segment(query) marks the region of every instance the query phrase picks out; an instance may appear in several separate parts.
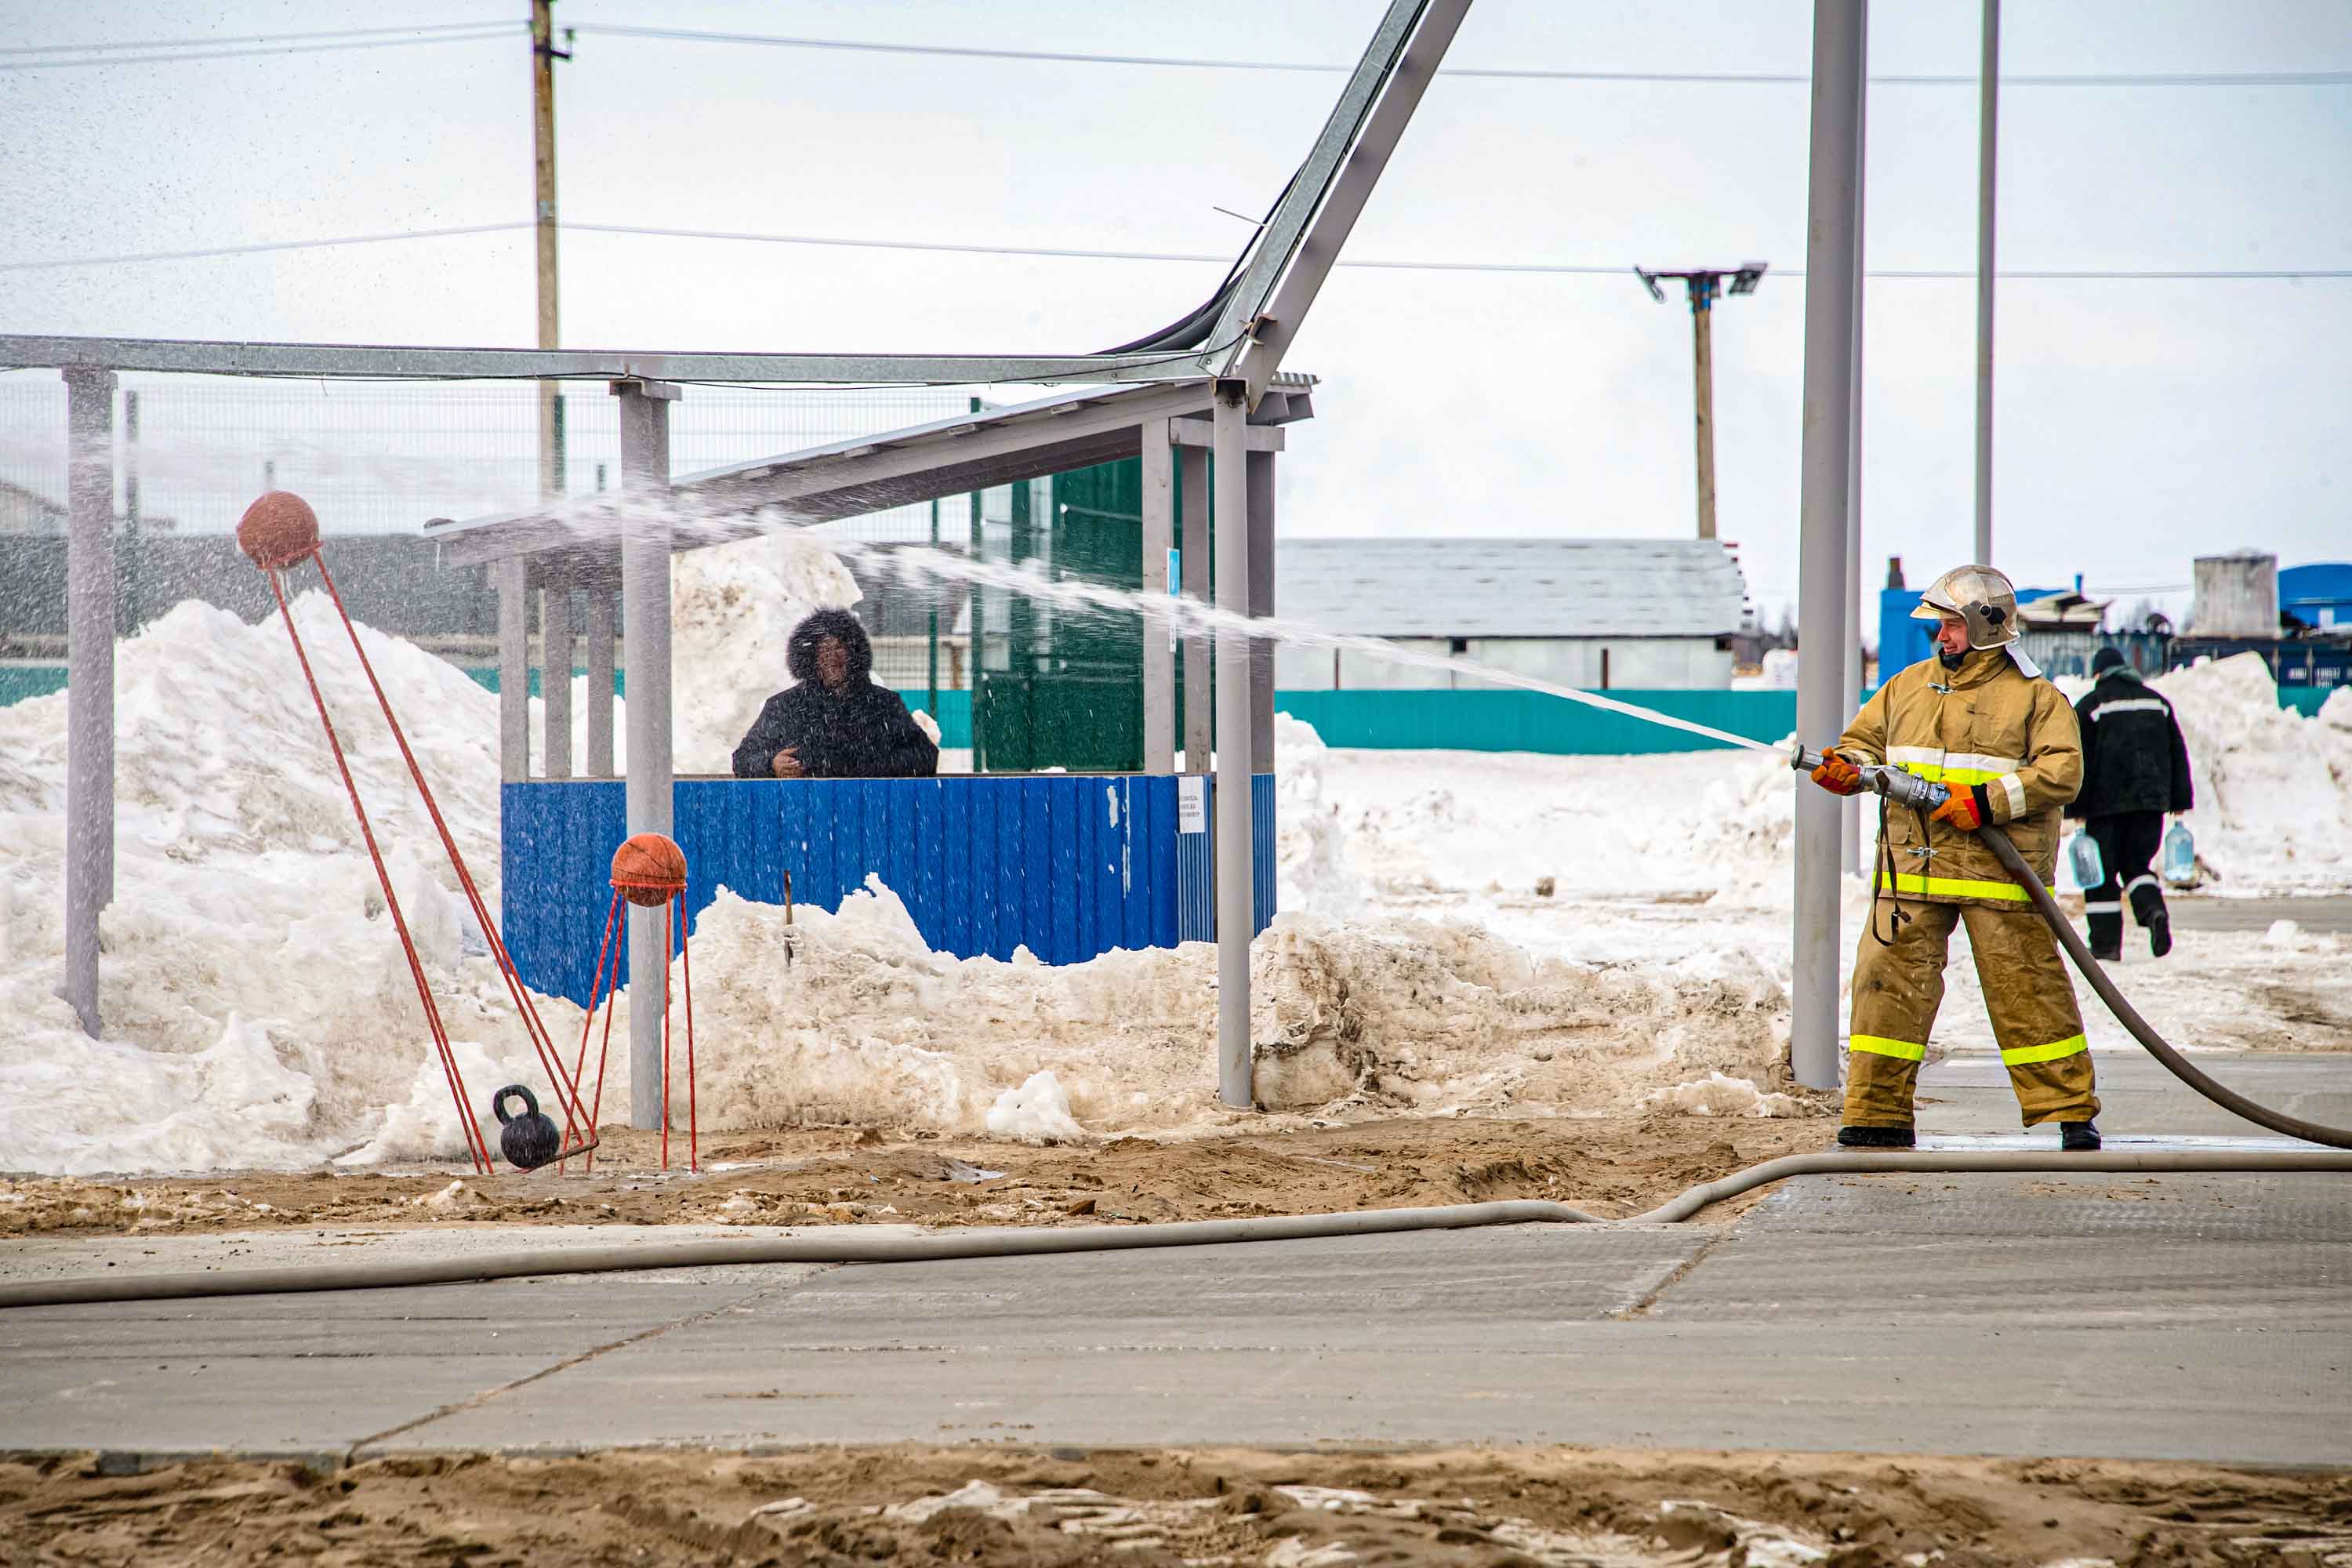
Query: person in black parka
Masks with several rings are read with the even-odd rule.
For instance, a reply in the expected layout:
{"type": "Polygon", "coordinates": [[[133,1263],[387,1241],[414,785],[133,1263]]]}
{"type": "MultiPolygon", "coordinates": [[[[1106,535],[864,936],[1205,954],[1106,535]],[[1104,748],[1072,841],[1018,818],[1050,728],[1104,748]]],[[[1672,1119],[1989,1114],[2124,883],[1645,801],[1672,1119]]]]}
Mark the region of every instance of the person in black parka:
{"type": "Polygon", "coordinates": [[[814,612],[794,628],[787,644],[787,667],[796,684],[771,697],[733,753],[733,771],[740,778],[864,778],[934,776],[939,748],[919,726],[897,692],[871,682],[871,642],[855,616],[843,609],[814,612]]]}
{"type": "Polygon", "coordinates": [[[2093,658],[2094,688],[2075,704],[2084,755],[2084,786],[2065,814],[2082,818],[2100,851],[2105,879],[2085,895],[2090,944],[2095,957],[2112,961],[2120,957],[2123,900],[2128,896],[2137,923],[2148,933],[2152,954],[2162,958],[2171,948],[2168,910],[2151,864],[2160,847],[2166,813],[2187,813],[2193,804],[2190,767],[2184,737],[2168,701],[2143,685],[2139,676],[2111,646],[2093,658]]]}

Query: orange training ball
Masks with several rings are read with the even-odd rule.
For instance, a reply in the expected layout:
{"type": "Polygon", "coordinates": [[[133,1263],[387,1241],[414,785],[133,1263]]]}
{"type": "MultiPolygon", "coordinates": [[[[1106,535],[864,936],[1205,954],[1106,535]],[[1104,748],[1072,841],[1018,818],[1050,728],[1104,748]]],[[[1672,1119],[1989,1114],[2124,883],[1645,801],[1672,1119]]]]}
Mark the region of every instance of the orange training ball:
{"type": "Polygon", "coordinates": [[[308,502],[291,491],[273,490],[259,497],[247,509],[235,531],[238,545],[257,565],[266,569],[287,567],[316,552],[320,540],[317,516],[308,502]]]}
{"type": "Polygon", "coordinates": [[[614,852],[611,870],[611,883],[630,903],[650,907],[660,907],[687,886],[688,863],[677,843],[658,833],[642,833],[627,838],[614,852]]]}

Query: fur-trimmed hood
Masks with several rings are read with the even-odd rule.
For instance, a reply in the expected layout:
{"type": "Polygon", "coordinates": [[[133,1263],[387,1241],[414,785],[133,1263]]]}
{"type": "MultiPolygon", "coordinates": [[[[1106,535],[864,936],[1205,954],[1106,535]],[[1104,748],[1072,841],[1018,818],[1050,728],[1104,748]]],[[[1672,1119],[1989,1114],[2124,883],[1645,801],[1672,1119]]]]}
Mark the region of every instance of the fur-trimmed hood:
{"type": "Polygon", "coordinates": [[[869,681],[873,655],[868,636],[854,614],[845,609],[821,609],[806,616],[789,635],[786,668],[795,681],[814,683],[820,681],[815,661],[818,646],[826,636],[840,637],[849,656],[848,679],[853,686],[869,681]]]}

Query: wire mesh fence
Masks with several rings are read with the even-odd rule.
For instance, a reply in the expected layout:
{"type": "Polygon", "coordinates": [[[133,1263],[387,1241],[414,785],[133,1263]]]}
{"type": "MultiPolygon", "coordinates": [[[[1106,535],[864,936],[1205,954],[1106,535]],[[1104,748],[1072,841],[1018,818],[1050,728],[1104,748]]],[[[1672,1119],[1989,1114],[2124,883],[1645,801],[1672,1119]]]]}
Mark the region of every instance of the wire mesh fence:
{"type": "MultiPolygon", "coordinates": [[[[515,513],[540,502],[540,384],[529,382],[370,382],[124,374],[113,396],[115,509],[122,541],[124,593],[151,599],[175,583],[205,598],[205,575],[163,563],[162,555],[210,557],[256,495],[269,488],[297,490],[314,505],[325,534],[420,537],[427,520],[515,513]]],[[[670,410],[673,478],[952,416],[977,405],[971,388],[782,388],[688,385],[670,410]]],[[[0,641],[36,650],[62,631],[62,552],[53,572],[36,541],[66,533],[67,393],[58,376],[31,371],[0,376],[0,537],[16,535],[16,590],[0,595],[0,641]]],[[[859,568],[878,678],[905,688],[968,685],[962,593],[859,568]]],[[[556,446],[562,490],[576,498],[619,487],[619,403],[600,382],[560,384],[556,446]]],[[[961,497],[820,525],[817,533],[873,545],[968,546],[973,536],[973,499],[961,497]]],[[[429,639],[480,637],[490,595],[420,583],[406,606],[415,623],[386,626],[429,639]]],[[[1011,507],[1003,491],[981,498],[979,510],[1000,535],[1011,507]]],[[[142,601],[125,603],[126,630],[169,605],[142,601]]]]}

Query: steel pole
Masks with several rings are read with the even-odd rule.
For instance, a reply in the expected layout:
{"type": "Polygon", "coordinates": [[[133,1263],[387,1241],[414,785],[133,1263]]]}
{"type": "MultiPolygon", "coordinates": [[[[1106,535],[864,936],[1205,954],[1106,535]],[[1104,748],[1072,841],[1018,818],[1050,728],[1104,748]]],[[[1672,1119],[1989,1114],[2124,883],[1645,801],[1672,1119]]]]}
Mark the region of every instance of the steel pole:
{"type": "MultiPolygon", "coordinates": [[[[1181,584],[1183,596],[1206,605],[1212,599],[1210,531],[1211,454],[1197,447],[1177,448],[1181,584]]],[[[1183,637],[1183,698],[1182,735],[1187,773],[1208,774],[1213,752],[1211,693],[1213,689],[1211,638],[1190,631],[1183,637]]]]}
{"type": "MultiPolygon", "coordinates": [[[[1853,321],[1846,531],[1846,604],[1849,615],[1863,618],[1849,627],[1843,645],[1844,665],[1843,689],[1846,700],[1858,703],[1863,679],[1861,633],[1867,617],[1862,617],[1862,477],[1864,425],[1866,259],[1866,187],[1868,18],[1866,10],[1861,20],[1864,74],[1855,112],[1853,321]]],[[[1840,815],[1840,866],[1842,876],[1854,873],[1860,867],[1863,812],[1859,796],[1843,800],[1840,815]]]]}
{"type": "Polygon", "coordinates": [[[73,1007],[84,1030],[94,1037],[101,1031],[99,1004],[100,914],[113,896],[115,613],[112,422],[114,374],[106,370],[71,369],[65,372],[68,401],[68,710],[65,975],[59,994],[73,1007]]]}
{"type": "MultiPolygon", "coordinates": [[[[1275,560],[1277,453],[1271,451],[1251,451],[1246,454],[1248,522],[1250,545],[1249,614],[1254,618],[1267,618],[1276,615],[1275,560]]],[[[1252,638],[1250,643],[1251,765],[1255,772],[1272,772],[1275,766],[1275,643],[1269,638],[1252,638]]]]}
{"type": "Polygon", "coordinates": [[[543,773],[549,779],[568,780],[573,776],[572,708],[572,667],[574,644],[572,577],[561,570],[544,574],[540,604],[543,773]]]}
{"type": "Polygon", "coordinates": [[[502,783],[520,783],[530,777],[528,715],[530,657],[529,646],[530,570],[529,557],[517,557],[499,563],[495,574],[499,602],[499,731],[502,783]]]}
{"type": "Polygon", "coordinates": [[[1975,523],[1972,559],[1979,563],[1991,564],[1994,318],[1996,282],[1996,161],[1998,132],[2000,0],[1983,0],[1979,95],[1979,151],[1978,223],[1975,457],[1975,523]]]}
{"type": "Polygon", "coordinates": [[[1689,285],[1694,330],[1696,435],[1698,527],[1698,537],[1706,541],[1717,538],[1715,451],[1712,416],[1711,331],[1712,308],[1706,295],[1712,287],[1712,279],[1705,283],[1693,279],[1689,285]]]}
{"type": "MultiPolygon", "coordinates": [[[[1163,597],[1177,586],[1169,570],[1176,559],[1174,480],[1175,454],[1168,419],[1144,421],[1140,433],[1140,534],[1141,586],[1148,597],[1163,597]]],[[[1140,618],[1143,746],[1141,763],[1145,773],[1161,775],[1172,773],[1176,730],[1174,651],[1174,624],[1166,609],[1147,609],[1140,618]]]]}
{"type": "MultiPolygon", "coordinates": [[[[669,481],[669,405],[679,395],[675,385],[628,380],[612,384],[620,400],[621,468],[625,500],[621,561],[625,679],[625,807],[627,834],[672,834],[671,619],[671,519],[663,499],[669,481]]],[[[669,957],[665,909],[631,906],[629,914],[632,1126],[650,1130],[662,1124],[662,995],[669,957]]]]}
{"type": "MultiPolygon", "coordinates": [[[[1222,631],[1216,637],[1215,723],[1215,863],[1220,1099],[1228,1105],[1248,1107],[1254,1103],[1250,957],[1254,921],[1251,637],[1222,631]]],[[[1249,609],[1250,563],[1245,383],[1220,382],[1213,418],[1216,605],[1223,613],[1246,616],[1249,609]]]]}
{"type": "Polygon", "coordinates": [[[585,579],[585,753],[581,768],[585,777],[612,778],[614,773],[614,739],[615,603],[610,569],[602,565],[585,579]]]}
{"type": "MultiPolygon", "coordinates": [[[[1854,229],[1865,8],[1864,0],[1815,0],[1811,82],[1804,376],[1801,479],[1799,735],[1809,747],[1825,744],[1843,731],[1851,700],[1843,690],[1851,615],[1846,585],[1857,258],[1854,229]]],[[[1795,811],[1791,1066],[1798,1082],[1830,1089],[1839,1082],[1839,815],[1836,797],[1800,783],[1795,811]]]]}

